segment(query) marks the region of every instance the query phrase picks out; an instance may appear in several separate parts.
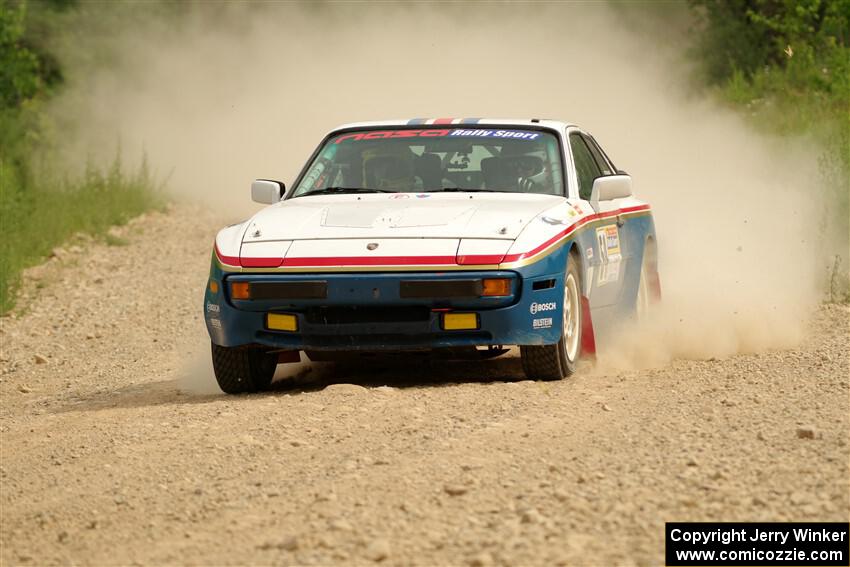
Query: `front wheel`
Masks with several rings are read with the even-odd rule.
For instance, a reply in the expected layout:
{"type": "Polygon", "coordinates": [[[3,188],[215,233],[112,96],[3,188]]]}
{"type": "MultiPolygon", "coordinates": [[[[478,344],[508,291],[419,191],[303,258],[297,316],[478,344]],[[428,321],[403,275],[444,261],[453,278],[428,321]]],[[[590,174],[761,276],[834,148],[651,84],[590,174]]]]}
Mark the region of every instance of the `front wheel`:
{"type": "Polygon", "coordinates": [[[528,378],[543,380],[558,380],[568,377],[575,372],[580,353],[582,329],[582,320],[580,276],[576,258],[571,254],[568,260],[568,264],[565,276],[563,310],[563,320],[562,335],[558,343],[553,345],[520,346],[523,370],[528,378]]]}
{"type": "Polygon", "coordinates": [[[233,394],[255,392],[267,389],[272,381],[277,364],[277,356],[256,348],[233,348],[221,346],[211,343],[213,369],[219,386],[224,393],[233,394]]]}

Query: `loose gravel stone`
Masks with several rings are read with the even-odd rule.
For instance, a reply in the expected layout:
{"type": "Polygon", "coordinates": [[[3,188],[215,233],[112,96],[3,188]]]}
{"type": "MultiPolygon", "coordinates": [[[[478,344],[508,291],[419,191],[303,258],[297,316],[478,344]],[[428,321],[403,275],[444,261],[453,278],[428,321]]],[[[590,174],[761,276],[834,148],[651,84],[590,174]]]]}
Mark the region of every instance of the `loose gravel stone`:
{"type": "Polygon", "coordinates": [[[372,561],[379,562],[389,558],[391,551],[391,547],[388,541],[384,539],[375,539],[368,544],[365,554],[367,558],[371,559],[372,561]]]}
{"type": "Polygon", "coordinates": [[[444,491],[448,494],[452,496],[460,496],[466,494],[469,490],[469,488],[465,486],[452,484],[453,485],[444,485],[444,491]]]}
{"type": "Polygon", "coordinates": [[[472,567],[487,567],[494,564],[492,556],[486,552],[482,552],[469,559],[468,564],[472,567]]]}
{"type": "Polygon", "coordinates": [[[798,438],[803,439],[815,439],[816,434],[815,433],[815,429],[812,427],[798,427],[796,430],[796,434],[798,438]]]}

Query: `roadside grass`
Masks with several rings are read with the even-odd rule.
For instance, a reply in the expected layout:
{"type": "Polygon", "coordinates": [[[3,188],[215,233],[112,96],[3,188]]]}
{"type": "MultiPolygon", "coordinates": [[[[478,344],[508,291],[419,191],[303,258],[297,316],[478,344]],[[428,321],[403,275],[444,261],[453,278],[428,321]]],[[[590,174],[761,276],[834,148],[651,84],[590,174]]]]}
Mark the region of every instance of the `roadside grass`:
{"type": "Polygon", "coordinates": [[[109,246],[117,247],[126,246],[129,244],[129,240],[119,236],[107,232],[104,237],[105,243],[109,246]]]}
{"type": "Polygon", "coordinates": [[[102,170],[90,164],[79,178],[70,179],[48,174],[36,179],[37,174],[20,174],[24,170],[9,166],[0,158],[0,315],[8,312],[15,306],[15,296],[20,284],[21,271],[42,261],[51,254],[52,250],[78,232],[104,238],[108,245],[121,246],[128,244],[123,239],[109,235],[107,231],[111,226],[124,224],[132,218],[146,211],[161,207],[166,203],[160,188],[151,176],[145,161],[136,171],[128,173],[117,156],[108,168],[102,170]]]}
{"type": "Polygon", "coordinates": [[[833,264],[829,271],[829,292],[827,302],[832,303],[841,303],[850,304],[850,279],[847,268],[842,268],[842,260],[841,256],[837,255],[833,259],[833,264]]]}

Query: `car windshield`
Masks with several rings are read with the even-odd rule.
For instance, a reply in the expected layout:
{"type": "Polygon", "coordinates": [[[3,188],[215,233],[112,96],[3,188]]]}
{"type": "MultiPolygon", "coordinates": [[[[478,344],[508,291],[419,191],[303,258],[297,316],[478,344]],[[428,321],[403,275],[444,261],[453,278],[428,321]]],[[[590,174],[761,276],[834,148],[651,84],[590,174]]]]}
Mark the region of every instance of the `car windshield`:
{"type": "Polygon", "coordinates": [[[312,194],[391,192],[487,191],[565,195],[559,144],[554,134],[538,130],[479,128],[446,128],[412,129],[349,131],[329,138],[310,164],[293,193],[294,197],[312,194]]]}

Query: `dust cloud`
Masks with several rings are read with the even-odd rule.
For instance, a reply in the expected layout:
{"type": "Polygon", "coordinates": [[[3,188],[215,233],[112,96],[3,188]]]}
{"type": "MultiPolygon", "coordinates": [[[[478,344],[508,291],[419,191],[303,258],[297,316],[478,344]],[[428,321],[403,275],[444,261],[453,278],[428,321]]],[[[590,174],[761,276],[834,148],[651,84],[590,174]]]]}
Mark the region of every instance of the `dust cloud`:
{"type": "MultiPolygon", "coordinates": [[[[176,387],[184,393],[197,396],[224,395],[213,378],[214,374],[209,349],[205,348],[188,356],[186,361],[177,373],[176,380],[176,387]]],[[[277,367],[274,380],[300,379],[312,372],[313,367],[305,355],[301,353],[299,362],[282,364],[277,367]]]]}
{"type": "Polygon", "coordinates": [[[681,42],[687,27],[678,24],[647,29],[632,12],[600,4],[369,5],[358,3],[309,5],[228,3],[211,8],[195,3],[175,20],[138,17],[114,45],[117,66],[90,75],[61,102],[58,111],[77,113],[84,123],[76,152],[110,157],[119,138],[127,157],[145,152],[156,171],[169,175],[168,187],[175,196],[210,205],[235,222],[258,208],[249,201],[249,181],[260,176],[290,182],[325,132],[343,122],[424,116],[550,117],[577,123],[593,133],[618,165],[632,174],[636,193],[654,205],[664,302],[650,328],[633,332],[609,354],[609,360],[628,366],[660,363],[672,357],[710,357],[796,344],[803,336],[807,316],[817,301],[825,264],[823,234],[818,229],[820,210],[816,154],[802,142],[768,141],[749,130],[739,116],[689,92],[681,42]]]}

